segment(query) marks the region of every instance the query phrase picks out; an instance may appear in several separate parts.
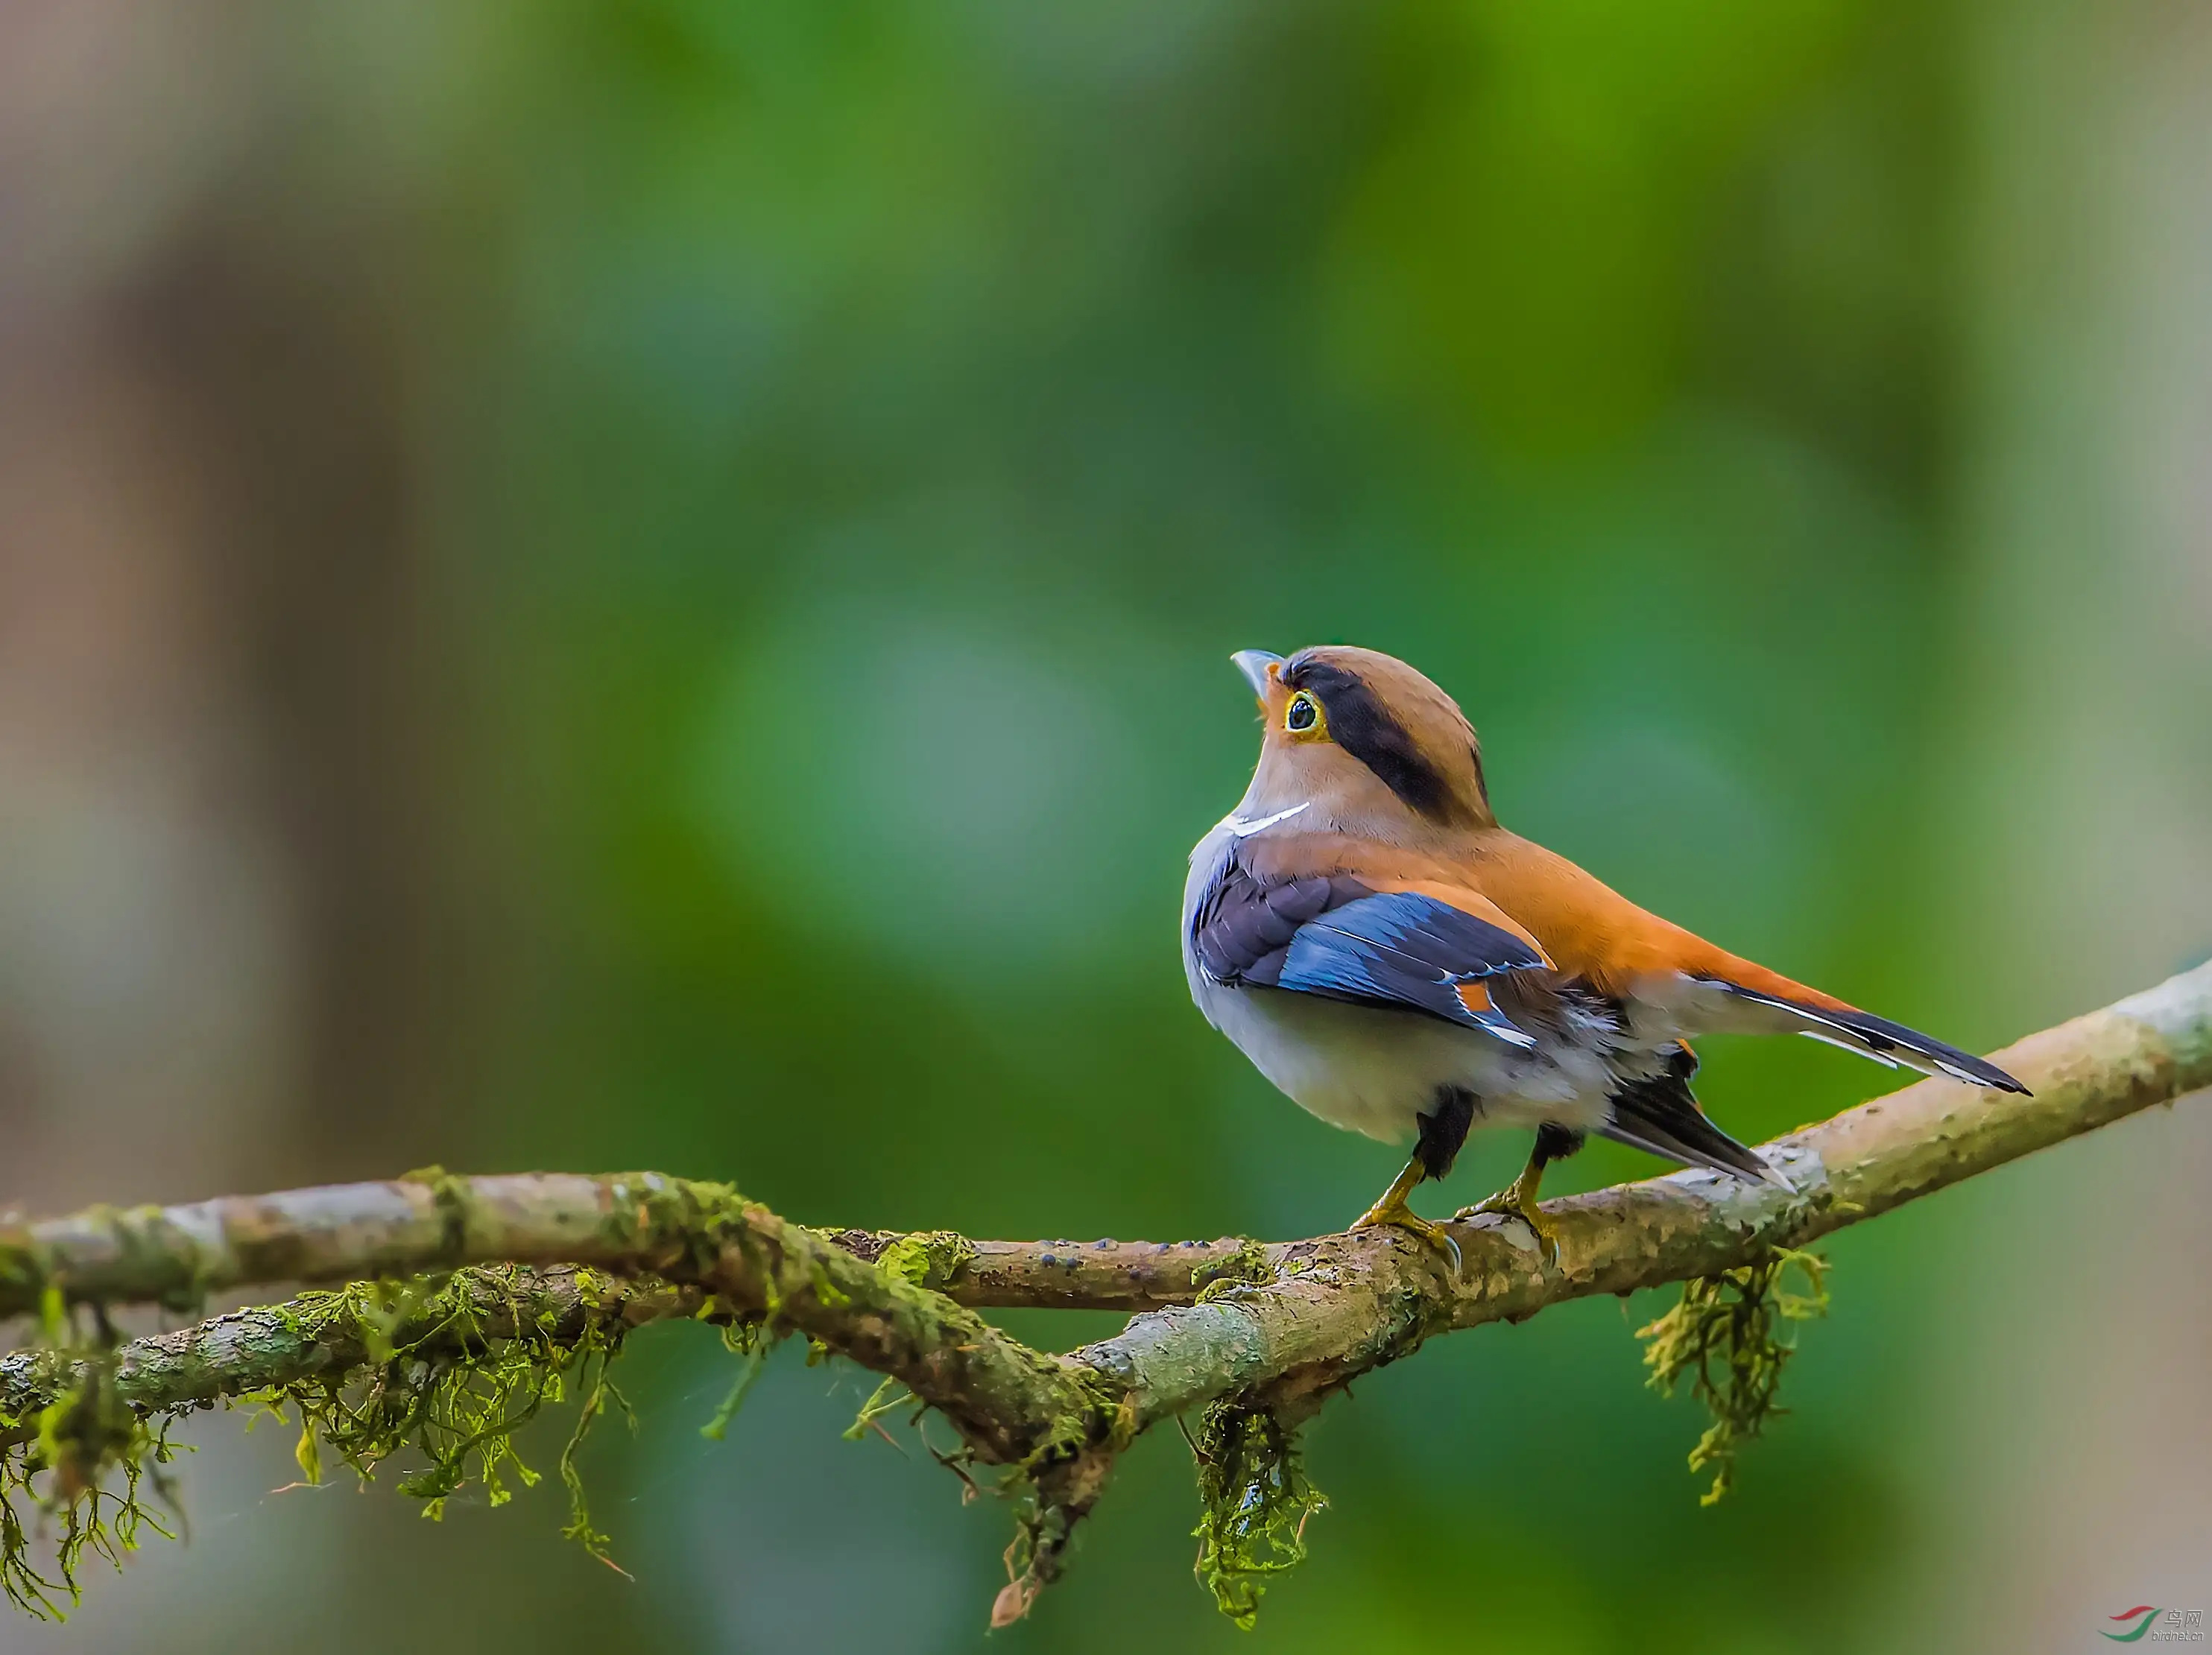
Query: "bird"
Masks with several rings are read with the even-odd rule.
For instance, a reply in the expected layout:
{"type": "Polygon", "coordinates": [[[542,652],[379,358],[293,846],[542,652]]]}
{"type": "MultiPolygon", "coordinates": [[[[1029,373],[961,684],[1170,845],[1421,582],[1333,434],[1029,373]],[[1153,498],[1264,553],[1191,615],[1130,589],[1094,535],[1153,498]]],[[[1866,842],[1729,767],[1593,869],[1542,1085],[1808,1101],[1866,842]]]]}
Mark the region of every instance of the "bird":
{"type": "Polygon", "coordinates": [[[1443,1179],[1474,1126],[1534,1129],[1529,1160],[1510,1186],[1455,1215],[1517,1215],[1535,1235],[1544,1263],[1559,1266],[1558,1233],[1536,1201],[1546,1166],[1577,1152],[1591,1134],[1747,1182],[1791,1188],[1779,1171],[1709,1120],[1693,1093],[1694,1038],[1712,1032],[1803,1034],[1881,1063],[2017,1094],[2027,1088],[1993,1064],[1736,955],[1638,906],[1572,862],[1501,826],[1492,809],[1479,740],[1455,700],[1413,667],[1383,652],[1348,646],[1319,646],[1284,656],[1249,649],[1231,658],[1257,696],[1263,728],[1260,758],[1242,801],[1194,847],[1184,897],[1182,943],[1188,987],[1199,1009],[1279,1091],[1320,1119],[1387,1143],[1413,1142],[1406,1167],[1351,1228],[1396,1227],[1461,1262],[1449,1232],[1412,1211],[1407,1198],[1425,1180],[1443,1179]]]}

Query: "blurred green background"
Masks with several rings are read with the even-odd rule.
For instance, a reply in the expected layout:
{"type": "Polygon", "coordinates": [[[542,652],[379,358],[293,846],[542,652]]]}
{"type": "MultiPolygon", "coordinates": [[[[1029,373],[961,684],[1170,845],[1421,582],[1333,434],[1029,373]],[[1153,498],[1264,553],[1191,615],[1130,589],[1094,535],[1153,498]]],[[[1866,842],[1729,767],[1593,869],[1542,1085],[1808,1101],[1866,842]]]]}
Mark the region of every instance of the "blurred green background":
{"type": "MultiPolygon", "coordinates": [[[[1297,1234],[1340,1226],[1398,1164],[1280,1100],[1187,1004],[1174,929],[1185,851],[1242,791],[1256,739],[1231,650],[1351,640],[1410,658],[1458,695],[1483,735],[1500,815],[1656,909],[1779,968],[1979,1050],[2154,981],[2212,947],[2212,11],[2132,0],[1345,3],[204,3],[34,0],[0,20],[0,1202],[40,1209],[453,1167],[659,1168],[728,1179],[799,1219],[1027,1236],[1297,1234]]],[[[1316,1554],[1243,1643],[1190,1579],[1190,1467],[1172,1433],[1143,1443],[1016,1651],[2084,1649],[2115,1609],[2212,1597],[2210,1130],[2185,1105],[1837,1240],[1834,1316],[1808,1331],[1782,1422],[1716,1511],[1682,1464],[1702,1416],[1645,1392],[1631,1330],[1664,1302],[1589,1303],[1439,1343],[1334,1405],[1311,1434],[1316,1554]]],[[[61,1631],[0,1622],[0,1651],[976,1648],[1007,1527],[919,1455],[838,1439],[866,1385],[781,1361],[722,1446],[696,1437],[729,1373],[713,1338],[672,1329],[635,1341],[636,1440],[605,1431],[587,1456],[599,1513],[634,1584],[560,1542],[557,1490],[427,1525],[391,1489],[295,1491],[283,1435],[196,1422],[189,1548],[156,1546],[61,1631]]],[[[1882,1073],[1807,1042],[1711,1043],[1702,1092],[1723,1125],[1756,1139],[1887,1088],[1882,1073]]],[[[1502,1182],[1526,1143],[1479,1140],[1436,1209],[1502,1182]]],[[[1660,1169],[1601,1145],[1562,1169],[1560,1191],[1660,1169]]],[[[1074,1343],[1112,1323],[1030,1317],[1024,1337],[1074,1343]]]]}

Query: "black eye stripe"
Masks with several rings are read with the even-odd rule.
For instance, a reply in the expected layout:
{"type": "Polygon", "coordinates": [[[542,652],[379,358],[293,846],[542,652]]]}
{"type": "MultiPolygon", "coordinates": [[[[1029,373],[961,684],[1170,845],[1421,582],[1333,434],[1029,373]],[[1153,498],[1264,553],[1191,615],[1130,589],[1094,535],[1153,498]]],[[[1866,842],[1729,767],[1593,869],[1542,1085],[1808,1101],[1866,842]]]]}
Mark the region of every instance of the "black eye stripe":
{"type": "Polygon", "coordinates": [[[1432,819],[1448,820],[1459,811],[1443,775],[1419,750],[1413,739],[1364,682],[1350,672],[1323,661],[1294,660],[1281,674],[1285,685],[1315,694],[1325,709],[1333,741],[1363,763],[1409,808],[1432,819]]]}

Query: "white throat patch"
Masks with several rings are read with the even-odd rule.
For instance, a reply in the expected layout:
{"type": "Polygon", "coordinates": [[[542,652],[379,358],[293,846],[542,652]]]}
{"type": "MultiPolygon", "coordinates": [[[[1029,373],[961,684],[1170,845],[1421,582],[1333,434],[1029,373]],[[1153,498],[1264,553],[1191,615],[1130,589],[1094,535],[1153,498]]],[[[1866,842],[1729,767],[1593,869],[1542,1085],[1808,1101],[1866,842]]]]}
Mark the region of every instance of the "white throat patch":
{"type": "Polygon", "coordinates": [[[1221,825],[1235,838],[1248,837],[1292,817],[1309,809],[1311,802],[1306,801],[1258,819],[1243,819],[1233,814],[1224,818],[1221,825]]]}

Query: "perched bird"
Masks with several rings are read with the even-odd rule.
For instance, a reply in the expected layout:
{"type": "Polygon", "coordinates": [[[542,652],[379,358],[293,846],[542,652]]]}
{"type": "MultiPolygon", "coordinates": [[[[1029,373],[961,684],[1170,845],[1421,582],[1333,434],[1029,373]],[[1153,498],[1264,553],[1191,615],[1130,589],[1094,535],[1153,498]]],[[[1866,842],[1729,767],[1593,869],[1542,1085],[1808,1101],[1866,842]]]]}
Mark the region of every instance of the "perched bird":
{"type": "Polygon", "coordinates": [[[1789,1187],[1765,1161],[1708,1120],[1689,1088],[1698,1063],[1687,1039],[1709,1031],[1802,1034],[1879,1061],[2016,1094],[2027,1089],[1994,1064],[1740,958],[1638,906],[1572,863],[1501,827],[1492,812],[1475,733],[1453,700],[1407,664],[1369,649],[1324,646],[1287,658],[1248,650],[1232,658],[1257,694],[1265,727],[1259,763],[1241,803],[1194,848],[1183,907],[1183,951],[1190,990],[1200,1009],[1285,1094],[1320,1118],[1387,1142],[1415,1142],[1407,1167],[1355,1226],[1395,1225],[1458,1256],[1446,1231],[1412,1213],[1407,1198],[1424,1179],[1444,1178],[1474,1125],[1534,1128],[1532,1156],[1510,1187],[1456,1215],[1517,1214],[1556,1262],[1556,1236],[1535,1203],[1545,1164],[1577,1152],[1591,1132],[1680,1161],[1789,1187]]]}

